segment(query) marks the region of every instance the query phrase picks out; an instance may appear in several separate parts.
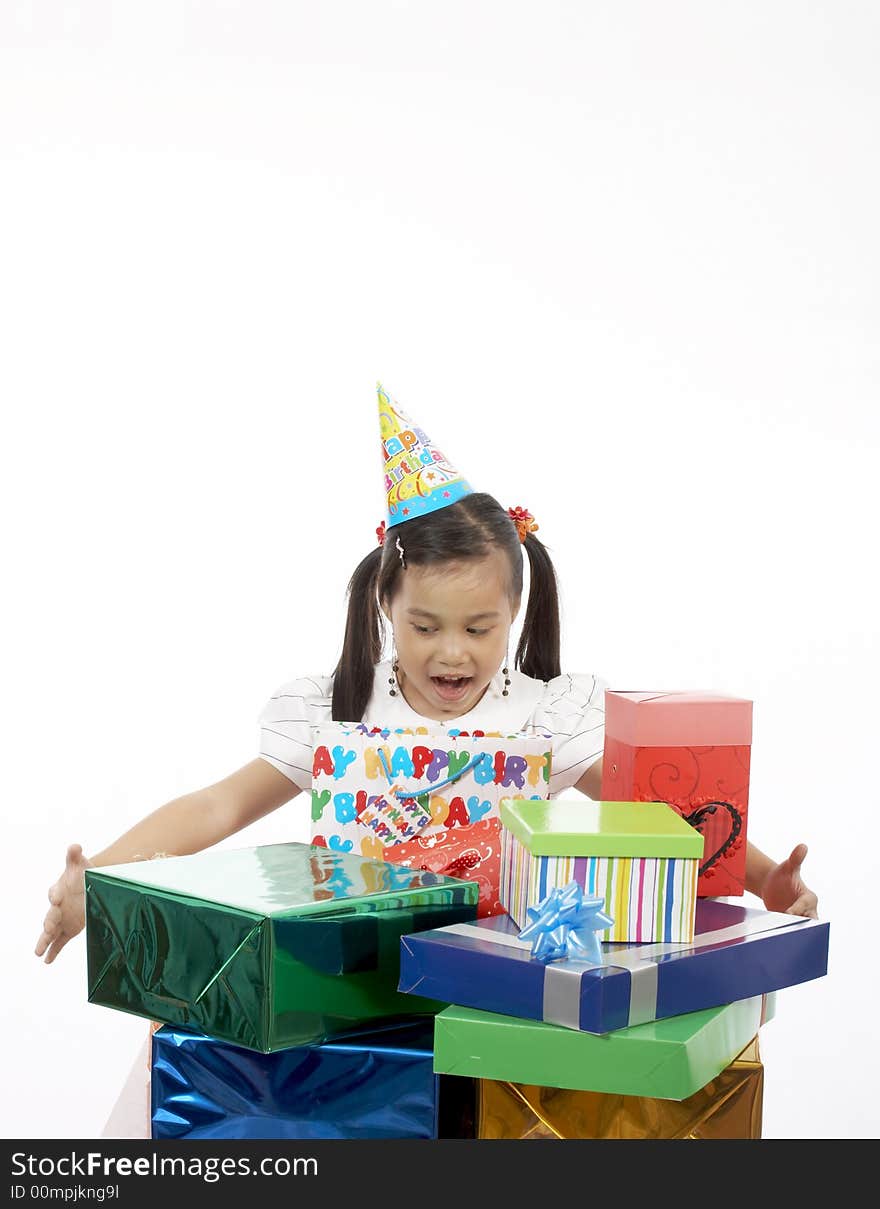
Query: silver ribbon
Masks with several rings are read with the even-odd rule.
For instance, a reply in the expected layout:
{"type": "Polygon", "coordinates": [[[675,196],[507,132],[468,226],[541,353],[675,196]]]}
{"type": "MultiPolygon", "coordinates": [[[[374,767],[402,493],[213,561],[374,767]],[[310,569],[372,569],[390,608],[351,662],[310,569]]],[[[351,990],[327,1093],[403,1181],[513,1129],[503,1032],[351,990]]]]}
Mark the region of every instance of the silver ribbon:
{"type": "MultiPolygon", "coordinates": [[[[768,912],[716,931],[698,934],[692,942],[677,943],[669,942],[627,946],[605,945],[606,957],[605,968],[630,971],[631,987],[628,1021],[629,1026],[656,1020],[658,976],[658,960],[666,956],[684,954],[717,944],[794,925],[805,926],[819,922],[796,916],[768,912]]],[[[586,961],[563,959],[546,964],[543,991],[543,1018],[545,1022],[579,1030],[581,983],[585,973],[602,967],[586,961]]],[[[443,927],[441,931],[531,953],[531,945],[515,936],[472,924],[463,923],[443,927]]]]}

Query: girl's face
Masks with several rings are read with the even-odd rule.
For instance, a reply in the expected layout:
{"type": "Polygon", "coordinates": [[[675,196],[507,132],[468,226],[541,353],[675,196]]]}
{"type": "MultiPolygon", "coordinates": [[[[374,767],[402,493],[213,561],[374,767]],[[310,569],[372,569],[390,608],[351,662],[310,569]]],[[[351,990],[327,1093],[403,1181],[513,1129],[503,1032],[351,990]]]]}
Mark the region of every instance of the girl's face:
{"type": "Polygon", "coordinates": [[[420,715],[437,720],[455,719],[475,706],[504,661],[511,626],[519,606],[511,603],[508,593],[510,567],[504,552],[494,551],[483,560],[469,560],[431,567],[409,567],[400,573],[397,591],[391,604],[382,606],[392,625],[399,662],[398,679],[407,703],[420,715]]]}

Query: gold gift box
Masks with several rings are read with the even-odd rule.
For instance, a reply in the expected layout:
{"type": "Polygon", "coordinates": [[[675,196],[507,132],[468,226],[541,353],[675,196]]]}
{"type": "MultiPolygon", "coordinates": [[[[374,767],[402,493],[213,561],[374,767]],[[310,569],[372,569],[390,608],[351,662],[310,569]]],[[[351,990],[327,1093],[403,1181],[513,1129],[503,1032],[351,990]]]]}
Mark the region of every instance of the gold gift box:
{"type": "Polygon", "coordinates": [[[681,1101],[563,1089],[489,1080],[478,1080],[477,1137],[481,1139],[606,1139],[627,1138],[650,1139],[759,1139],[761,1135],[764,1073],[756,1037],[720,1074],[697,1093],[681,1101]]]}

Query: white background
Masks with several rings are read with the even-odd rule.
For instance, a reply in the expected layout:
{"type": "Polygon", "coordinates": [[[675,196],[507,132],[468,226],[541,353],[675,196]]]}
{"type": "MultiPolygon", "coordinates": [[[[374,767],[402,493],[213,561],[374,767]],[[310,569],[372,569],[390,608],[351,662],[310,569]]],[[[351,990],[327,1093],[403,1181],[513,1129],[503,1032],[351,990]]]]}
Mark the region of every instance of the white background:
{"type": "MultiPolygon", "coordinates": [[[[32,955],[52,881],[72,840],[94,853],[155,806],[242,766],[258,751],[257,714],[282,680],[332,669],[340,648],[346,582],[383,514],[374,384],[378,376],[477,487],[536,513],[564,592],[564,668],[598,672],[619,689],[715,689],[755,700],[749,838],[779,860],[801,839],[811,847],[803,872],[832,928],[829,977],[779,994],[777,1018],[764,1030],[765,1137],[877,1136],[876,959],[869,947],[876,891],[878,307],[878,7],[873,3],[479,2],[95,1],[81,4],[6,2],[0,9],[0,398],[2,402],[4,859],[0,1134],[36,1138],[97,1136],[145,1034],[145,1021],[87,1004],[82,936],[47,968],[32,955]]],[[[302,797],[228,842],[230,846],[308,838],[302,797]]]]}

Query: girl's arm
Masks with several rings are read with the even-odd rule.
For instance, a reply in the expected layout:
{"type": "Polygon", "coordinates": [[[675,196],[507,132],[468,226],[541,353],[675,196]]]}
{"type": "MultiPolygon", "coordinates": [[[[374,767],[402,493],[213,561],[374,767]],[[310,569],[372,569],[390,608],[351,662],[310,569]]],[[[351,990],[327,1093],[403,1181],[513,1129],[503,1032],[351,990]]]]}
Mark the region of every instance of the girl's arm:
{"type": "Polygon", "coordinates": [[[266,815],[299,794],[299,788],[267,761],[257,758],[216,784],[177,798],[157,809],[92,858],[86,858],[78,844],[69,847],[64,871],[48,892],[50,907],[34,952],[50,964],[67,942],[81,931],[85,924],[84,875],[85,869],[148,859],[158,855],[186,855],[210,847],[266,815]]]}
{"type": "Polygon", "coordinates": [[[574,787],[594,800],[601,800],[601,786],[603,762],[601,755],[580,778],[574,787]]]}
{"type": "Polygon", "coordinates": [[[751,843],[747,841],[746,859],[745,890],[759,897],[761,896],[761,889],[768,875],[776,865],[774,861],[751,843]]]}
{"type": "Polygon", "coordinates": [[[151,858],[157,854],[186,855],[208,848],[268,814],[298,794],[300,788],[264,759],[258,757],[220,782],[176,799],[157,809],[92,858],[91,865],[103,866],[151,858]]]}

